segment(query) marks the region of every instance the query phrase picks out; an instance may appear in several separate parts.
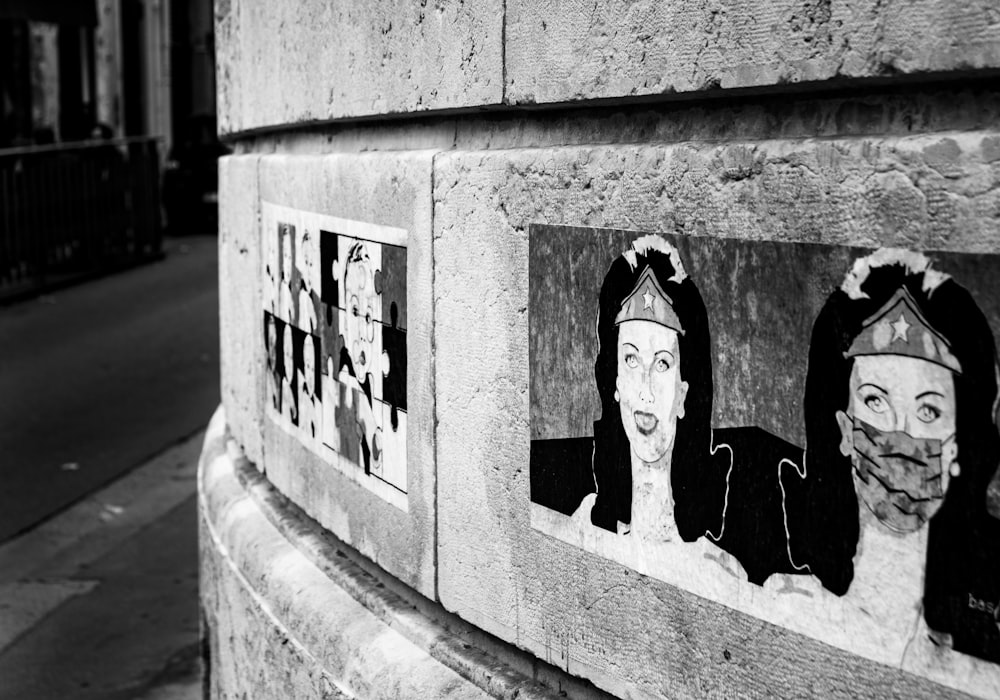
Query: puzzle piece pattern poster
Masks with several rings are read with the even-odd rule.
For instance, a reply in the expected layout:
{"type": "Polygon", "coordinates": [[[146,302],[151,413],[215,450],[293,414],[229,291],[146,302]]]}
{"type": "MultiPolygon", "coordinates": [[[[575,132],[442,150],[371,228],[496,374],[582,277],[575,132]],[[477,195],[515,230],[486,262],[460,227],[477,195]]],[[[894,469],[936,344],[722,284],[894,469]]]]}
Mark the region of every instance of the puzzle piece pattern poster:
{"type": "Polygon", "coordinates": [[[273,422],[354,481],[400,509],[407,511],[406,406],[406,230],[338,218],[262,202],[263,248],[263,330],[267,355],[266,413],[273,422]]]}

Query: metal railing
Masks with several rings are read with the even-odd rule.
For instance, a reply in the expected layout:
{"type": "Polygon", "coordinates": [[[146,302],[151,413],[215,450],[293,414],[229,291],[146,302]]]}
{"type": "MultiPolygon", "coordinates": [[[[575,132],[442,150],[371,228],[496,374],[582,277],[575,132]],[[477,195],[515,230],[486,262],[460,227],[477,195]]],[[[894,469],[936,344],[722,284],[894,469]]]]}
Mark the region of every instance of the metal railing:
{"type": "Polygon", "coordinates": [[[156,139],[145,137],[5,149],[0,149],[0,300],[30,294],[74,278],[132,265],[160,255],[161,245],[160,174],[156,139]]]}

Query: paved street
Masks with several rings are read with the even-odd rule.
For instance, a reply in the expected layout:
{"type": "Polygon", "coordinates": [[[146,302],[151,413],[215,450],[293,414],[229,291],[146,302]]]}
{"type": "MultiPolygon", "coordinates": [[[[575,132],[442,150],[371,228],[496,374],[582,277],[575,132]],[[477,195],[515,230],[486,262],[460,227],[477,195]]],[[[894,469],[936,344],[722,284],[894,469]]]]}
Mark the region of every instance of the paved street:
{"type": "Polygon", "coordinates": [[[8,399],[0,409],[0,465],[4,488],[0,490],[0,699],[189,700],[201,697],[201,662],[199,636],[196,469],[202,433],[219,401],[218,350],[217,238],[210,236],[166,241],[166,260],[0,309],[0,390],[8,399]]]}
{"type": "Polygon", "coordinates": [[[0,394],[7,398],[0,406],[0,466],[4,487],[0,492],[0,542],[33,525],[204,426],[219,401],[218,344],[217,240],[215,235],[167,240],[165,260],[0,309],[0,394]]]}
{"type": "Polygon", "coordinates": [[[81,700],[193,700],[201,697],[195,476],[202,435],[197,434],[25,534],[0,546],[0,700],[55,700],[66,698],[81,700]]]}

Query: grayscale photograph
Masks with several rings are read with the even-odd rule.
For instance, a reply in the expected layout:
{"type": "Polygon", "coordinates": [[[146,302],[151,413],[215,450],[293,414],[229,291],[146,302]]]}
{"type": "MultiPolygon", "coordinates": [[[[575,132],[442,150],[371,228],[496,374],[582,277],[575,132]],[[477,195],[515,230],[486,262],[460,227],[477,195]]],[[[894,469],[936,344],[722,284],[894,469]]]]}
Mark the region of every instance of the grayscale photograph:
{"type": "Polygon", "coordinates": [[[0,392],[0,700],[610,700],[730,698],[1000,699],[1000,4],[992,0],[183,0],[0,0],[0,392]]]}

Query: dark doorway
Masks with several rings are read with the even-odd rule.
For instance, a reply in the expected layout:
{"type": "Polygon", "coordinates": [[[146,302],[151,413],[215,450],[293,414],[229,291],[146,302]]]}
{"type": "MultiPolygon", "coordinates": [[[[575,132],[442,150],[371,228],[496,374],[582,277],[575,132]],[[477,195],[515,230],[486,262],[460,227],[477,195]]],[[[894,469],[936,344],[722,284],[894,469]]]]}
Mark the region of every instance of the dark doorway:
{"type": "Polygon", "coordinates": [[[143,136],[147,130],[145,115],[146,88],[145,83],[145,26],[143,6],[141,0],[121,0],[122,62],[124,130],[126,136],[143,136]]]}
{"type": "Polygon", "coordinates": [[[27,22],[16,19],[0,19],[0,148],[20,144],[27,143],[31,132],[31,88],[29,66],[29,39],[27,22]]]}
{"type": "Polygon", "coordinates": [[[59,103],[60,107],[59,122],[62,141],[75,141],[89,138],[94,125],[95,115],[95,89],[93,36],[92,29],[70,25],[61,25],[58,34],[59,90],[59,103]]]}

